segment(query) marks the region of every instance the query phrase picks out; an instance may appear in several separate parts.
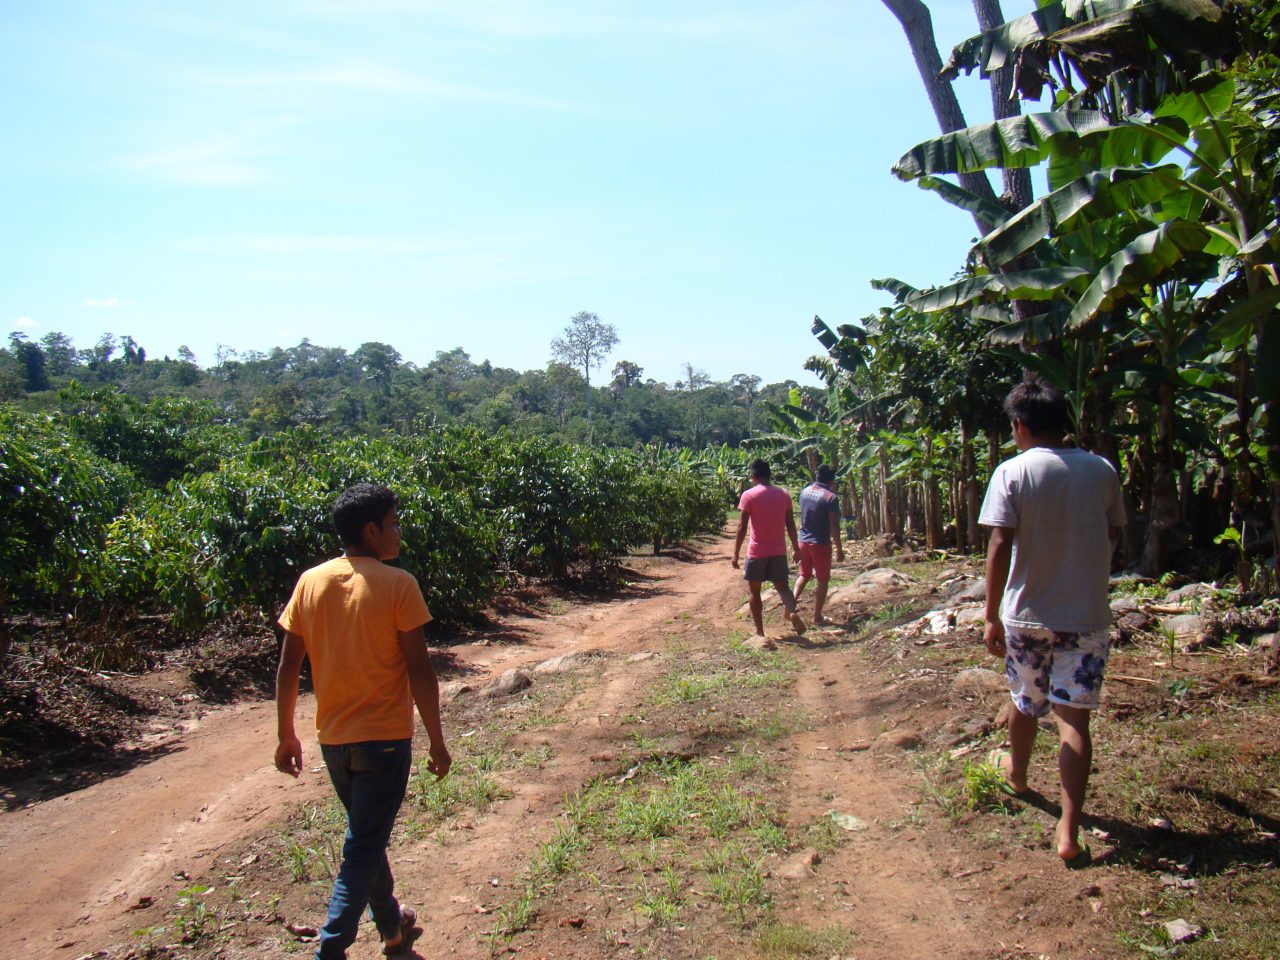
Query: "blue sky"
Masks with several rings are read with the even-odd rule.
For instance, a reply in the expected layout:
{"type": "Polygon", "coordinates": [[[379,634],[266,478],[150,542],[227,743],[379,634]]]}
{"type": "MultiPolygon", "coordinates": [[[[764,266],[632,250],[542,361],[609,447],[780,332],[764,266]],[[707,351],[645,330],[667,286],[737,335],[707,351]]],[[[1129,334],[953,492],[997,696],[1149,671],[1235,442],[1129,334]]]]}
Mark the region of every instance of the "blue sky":
{"type": "MultiPolygon", "coordinates": [[[[87,348],[105,331],[131,335],[155,357],[188,344],[203,365],[213,362],[217,343],[249,351],[310,341],[352,349],[369,339],[389,342],[415,364],[460,345],[478,360],[524,370],[546,364],[549,343],[576,311],[590,310],[617,327],[621,342],[610,360],[636,361],[656,380],[676,380],[686,360],[721,381],[738,372],[811,383],[802,362],[819,348],[807,330],[815,312],[832,324],[855,321],[888,301],[868,280],[893,275],[921,285],[946,280],[960,265],[974,231],[970,219],[888,172],[894,159],[937,130],[898,24],[879,2],[571,2],[567,0],[293,0],[44,2],[7,4],[0,46],[0,103],[8,136],[0,158],[0,328],[38,338],[56,329],[87,348]]],[[[934,0],[935,24],[943,51],[975,31],[970,3],[934,0]]],[[[985,83],[958,82],[970,123],[990,119],[985,83]]]]}

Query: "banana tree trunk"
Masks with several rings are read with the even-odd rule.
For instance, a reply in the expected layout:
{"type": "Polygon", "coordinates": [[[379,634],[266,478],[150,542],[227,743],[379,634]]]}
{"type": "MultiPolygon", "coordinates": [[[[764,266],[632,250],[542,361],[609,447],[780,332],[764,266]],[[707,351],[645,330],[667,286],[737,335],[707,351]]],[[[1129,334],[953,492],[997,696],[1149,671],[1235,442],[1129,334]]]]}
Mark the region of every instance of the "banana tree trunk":
{"type": "Polygon", "coordinates": [[[988,448],[988,463],[986,481],[989,484],[990,478],[1001,461],[1001,446],[999,436],[995,431],[991,430],[986,433],[988,448]]]}
{"type": "Polygon", "coordinates": [[[933,457],[934,437],[929,433],[925,438],[925,460],[927,472],[923,486],[923,506],[926,547],[931,551],[941,549],[941,527],[940,487],[936,471],[933,467],[933,457]]]}
{"type": "Polygon", "coordinates": [[[869,468],[865,467],[861,470],[862,484],[862,508],[857,519],[859,535],[865,537],[875,532],[875,519],[879,516],[877,503],[874,498],[874,493],[871,481],[871,474],[869,468]]]}
{"type": "Polygon", "coordinates": [[[895,540],[899,543],[903,541],[909,520],[909,513],[908,490],[902,479],[900,478],[893,482],[894,498],[894,526],[892,530],[895,540]]]}
{"type": "Polygon", "coordinates": [[[879,453],[878,475],[880,494],[880,511],[881,533],[895,533],[895,513],[891,500],[893,493],[889,480],[889,472],[886,452],[882,448],[879,453]]]}
{"type": "MultiPolygon", "coordinates": [[[[961,423],[961,480],[965,510],[964,545],[965,550],[976,548],[980,543],[978,519],[980,511],[980,493],[976,475],[977,471],[972,432],[967,425],[961,423]]],[[[957,531],[959,535],[960,525],[957,521],[957,531]]]]}
{"type": "Polygon", "coordinates": [[[854,508],[856,494],[852,473],[843,485],[839,487],[841,512],[846,525],[855,524],[855,530],[858,513],[854,508]]]}
{"type": "Polygon", "coordinates": [[[1141,567],[1146,576],[1157,577],[1167,571],[1174,529],[1181,520],[1180,503],[1176,480],[1178,466],[1173,442],[1174,428],[1174,393],[1172,384],[1166,381],[1160,385],[1156,443],[1152,453],[1148,508],[1148,523],[1141,567]]]}

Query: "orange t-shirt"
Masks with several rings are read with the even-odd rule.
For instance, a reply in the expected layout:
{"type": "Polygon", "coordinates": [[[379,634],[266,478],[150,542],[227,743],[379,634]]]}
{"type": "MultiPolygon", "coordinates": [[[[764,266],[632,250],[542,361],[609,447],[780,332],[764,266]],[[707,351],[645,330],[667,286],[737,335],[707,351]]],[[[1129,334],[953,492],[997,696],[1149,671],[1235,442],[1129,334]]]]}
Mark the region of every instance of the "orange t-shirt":
{"type": "Polygon", "coordinates": [[[412,697],[398,635],[432,620],[416,580],[410,573],[368,557],[339,557],[303,572],[278,623],[287,631],[302,637],[310,663],[317,704],[318,741],[327,745],[412,738],[415,725],[412,697]]]}

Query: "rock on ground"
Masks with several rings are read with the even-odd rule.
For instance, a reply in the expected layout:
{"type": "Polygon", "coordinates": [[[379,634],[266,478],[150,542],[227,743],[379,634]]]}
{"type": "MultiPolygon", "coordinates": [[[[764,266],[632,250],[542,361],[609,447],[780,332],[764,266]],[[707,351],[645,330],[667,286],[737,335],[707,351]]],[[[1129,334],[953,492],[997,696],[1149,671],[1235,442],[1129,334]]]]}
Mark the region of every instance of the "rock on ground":
{"type": "Polygon", "coordinates": [[[1173,633],[1177,640],[1194,640],[1198,638],[1203,628],[1203,622],[1201,616],[1197,614],[1181,614],[1163,618],[1161,622],[1161,627],[1173,633]]]}
{"type": "Polygon", "coordinates": [[[981,627],[985,615],[983,606],[974,605],[958,607],[949,607],[931,611],[920,618],[903,625],[895,631],[899,636],[910,638],[925,636],[938,636],[957,630],[963,630],[974,626],[981,627]]]}
{"type": "Polygon", "coordinates": [[[1268,636],[1259,637],[1256,643],[1269,643],[1269,649],[1266,656],[1266,674],[1273,675],[1280,673],[1280,633],[1273,633],[1268,636]]]}
{"type": "Polygon", "coordinates": [[[568,672],[583,667],[593,660],[601,658],[604,654],[599,651],[587,650],[569,652],[545,660],[535,665],[533,669],[535,674],[555,674],[568,672]]]}
{"type": "Polygon", "coordinates": [[[786,860],[774,871],[774,875],[782,879],[801,880],[805,879],[811,875],[815,866],[821,862],[821,856],[815,848],[806,848],[786,860]]]}
{"type": "Polygon", "coordinates": [[[831,610],[838,606],[874,599],[884,595],[902,592],[917,584],[913,578],[891,568],[879,567],[860,574],[853,582],[830,591],[827,600],[827,609],[831,610]]]}
{"type": "Polygon", "coordinates": [[[957,603],[985,602],[987,593],[985,579],[963,578],[954,582],[946,592],[949,599],[957,603]]]}
{"type": "Polygon", "coordinates": [[[884,733],[877,737],[873,743],[871,749],[873,753],[887,753],[914,750],[921,746],[922,739],[918,733],[910,730],[896,730],[884,733]]]}
{"type": "Polygon", "coordinates": [[[1154,624],[1154,619],[1148,614],[1140,610],[1135,609],[1118,616],[1114,624],[1113,639],[1119,641],[1127,640],[1134,635],[1150,631],[1154,624]]]}
{"type": "Polygon", "coordinates": [[[442,705],[455,701],[463,695],[474,691],[474,687],[470,684],[464,681],[450,681],[440,685],[440,700],[442,705]]]}
{"type": "Polygon", "coordinates": [[[480,696],[487,698],[500,698],[520,691],[532,685],[532,678],[528,671],[522,669],[514,668],[505,671],[497,678],[484,687],[480,692],[480,696]]]}
{"type": "Polygon", "coordinates": [[[1163,602],[1169,604],[1180,603],[1195,598],[1209,595],[1214,592],[1213,585],[1206,583],[1191,583],[1170,592],[1166,596],[1163,602]]]}

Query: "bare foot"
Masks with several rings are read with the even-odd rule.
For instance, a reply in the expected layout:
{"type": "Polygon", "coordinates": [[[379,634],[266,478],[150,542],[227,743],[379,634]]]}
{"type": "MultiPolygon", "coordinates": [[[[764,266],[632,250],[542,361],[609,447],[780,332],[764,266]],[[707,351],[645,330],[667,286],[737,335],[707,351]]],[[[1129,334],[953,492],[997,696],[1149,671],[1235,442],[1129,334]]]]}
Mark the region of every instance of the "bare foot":
{"type": "Polygon", "coordinates": [[[402,907],[400,927],[396,934],[383,940],[383,953],[388,956],[398,953],[407,948],[412,941],[416,926],[416,913],[412,907],[402,907]]]}
{"type": "Polygon", "coordinates": [[[789,621],[797,635],[803,635],[807,629],[804,622],[797,612],[792,612],[789,616],[789,621]]]}

